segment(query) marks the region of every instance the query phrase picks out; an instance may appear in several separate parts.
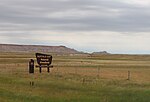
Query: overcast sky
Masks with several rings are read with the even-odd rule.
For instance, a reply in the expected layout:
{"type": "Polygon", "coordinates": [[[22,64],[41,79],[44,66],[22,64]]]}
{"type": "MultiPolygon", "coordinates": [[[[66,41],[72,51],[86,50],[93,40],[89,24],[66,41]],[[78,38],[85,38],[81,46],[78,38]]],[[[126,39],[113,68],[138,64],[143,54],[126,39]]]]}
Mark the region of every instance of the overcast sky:
{"type": "Polygon", "coordinates": [[[3,44],[5,43],[10,44],[20,44],[43,45],[64,45],[68,47],[76,49],[80,51],[88,52],[99,51],[107,51],[111,53],[118,53],[141,54],[150,54],[150,0],[0,0],[0,43],[3,44]]]}

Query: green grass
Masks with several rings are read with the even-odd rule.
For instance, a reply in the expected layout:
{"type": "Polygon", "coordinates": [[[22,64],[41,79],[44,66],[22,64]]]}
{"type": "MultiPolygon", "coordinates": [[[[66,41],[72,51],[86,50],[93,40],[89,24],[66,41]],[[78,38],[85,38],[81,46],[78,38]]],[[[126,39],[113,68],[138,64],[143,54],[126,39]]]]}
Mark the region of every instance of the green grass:
{"type": "Polygon", "coordinates": [[[124,82],[119,81],[115,80],[111,81],[99,80],[99,82],[95,83],[96,84],[90,83],[84,84],[78,81],[68,81],[64,79],[56,79],[53,75],[52,77],[44,79],[43,80],[39,78],[40,79],[34,80],[35,84],[33,87],[29,85],[29,79],[20,78],[14,77],[15,78],[5,77],[0,77],[2,83],[1,84],[0,92],[1,100],[5,100],[7,102],[35,102],[33,101],[42,102],[52,102],[50,101],[57,102],[92,102],[90,101],[97,102],[148,102],[150,99],[149,94],[150,96],[150,91],[149,86],[143,85],[134,84],[128,81],[124,82]]]}
{"type": "Polygon", "coordinates": [[[32,58],[36,59],[34,53],[0,53],[0,102],[149,102],[150,98],[150,73],[149,62],[150,56],[140,55],[142,56],[132,55],[108,55],[84,56],[53,56],[54,60],[52,64],[54,65],[54,68],[49,75],[45,70],[40,75],[37,68],[34,75],[28,75],[28,61],[32,58]],[[131,80],[125,80],[127,79],[126,75],[128,70],[132,71],[131,72],[131,80]],[[97,70],[100,66],[100,77],[97,76],[97,70]],[[34,86],[30,86],[30,81],[34,81],[34,86]],[[76,73],[74,68],[78,68],[76,73]]]}

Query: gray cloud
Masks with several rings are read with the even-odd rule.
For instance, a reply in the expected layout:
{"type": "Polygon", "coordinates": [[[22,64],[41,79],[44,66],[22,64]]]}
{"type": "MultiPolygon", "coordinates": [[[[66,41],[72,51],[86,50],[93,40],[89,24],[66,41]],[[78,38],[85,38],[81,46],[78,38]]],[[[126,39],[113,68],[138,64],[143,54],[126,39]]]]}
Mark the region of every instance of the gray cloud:
{"type": "MultiPolygon", "coordinates": [[[[150,48],[148,47],[150,42],[149,37],[150,39],[149,31],[150,33],[150,20],[149,22],[150,14],[150,6],[141,5],[141,4],[132,3],[133,0],[126,0],[130,2],[118,0],[0,0],[0,43],[8,43],[31,44],[38,44],[67,45],[73,48],[80,50],[88,51],[105,50],[112,52],[127,53],[149,53],[150,48]]],[[[144,2],[145,1],[137,1],[144,2]]]]}
{"type": "Polygon", "coordinates": [[[146,32],[150,31],[150,23],[149,19],[150,15],[150,9],[147,7],[141,7],[137,5],[133,5],[125,3],[120,1],[121,2],[114,0],[0,0],[1,1],[0,6],[0,30],[53,30],[74,31],[106,31],[127,32],[125,31],[132,32],[146,32]]]}

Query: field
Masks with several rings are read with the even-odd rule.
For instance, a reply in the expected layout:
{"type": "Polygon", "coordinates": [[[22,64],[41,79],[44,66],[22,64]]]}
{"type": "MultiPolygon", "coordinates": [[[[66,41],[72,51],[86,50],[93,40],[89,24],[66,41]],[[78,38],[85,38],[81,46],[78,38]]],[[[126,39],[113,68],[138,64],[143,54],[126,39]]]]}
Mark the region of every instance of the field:
{"type": "MultiPolygon", "coordinates": [[[[52,68],[50,73],[45,72],[48,70],[43,69],[41,74],[39,73],[39,69],[35,67],[35,71],[34,75],[28,73],[28,63],[31,58],[36,61],[34,53],[0,53],[0,102],[149,102],[150,100],[150,55],[63,55],[59,56],[53,53],[53,60],[52,64],[55,68],[52,68]],[[34,82],[33,86],[30,85],[30,81],[34,82]]],[[[37,63],[34,64],[37,65],[37,63]]]]}

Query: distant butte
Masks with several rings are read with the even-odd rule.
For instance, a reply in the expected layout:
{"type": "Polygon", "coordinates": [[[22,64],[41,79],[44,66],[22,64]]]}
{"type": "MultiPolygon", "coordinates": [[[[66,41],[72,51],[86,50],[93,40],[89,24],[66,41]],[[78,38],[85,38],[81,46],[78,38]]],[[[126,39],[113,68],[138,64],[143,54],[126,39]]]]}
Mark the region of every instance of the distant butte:
{"type": "Polygon", "coordinates": [[[91,54],[111,54],[106,51],[101,51],[99,52],[94,52],[91,54]]]}
{"type": "Polygon", "coordinates": [[[82,53],[74,49],[69,48],[65,46],[60,45],[62,46],[51,46],[37,45],[22,45],[8,44],[0,44],[0,52],[39,52],[48,53],[52,53],[67,54],[75,54],[82,53]]]}

